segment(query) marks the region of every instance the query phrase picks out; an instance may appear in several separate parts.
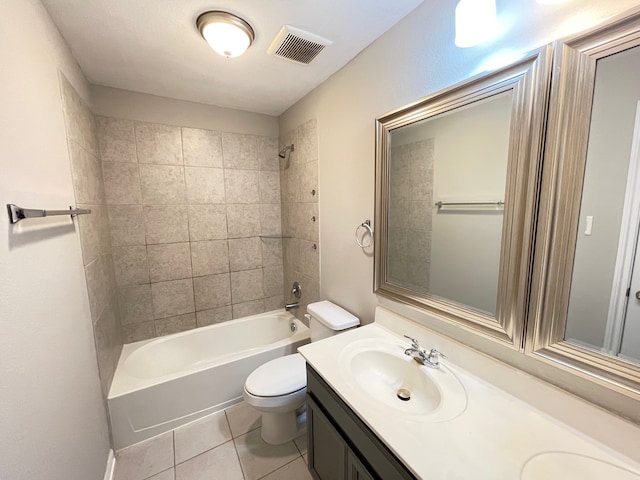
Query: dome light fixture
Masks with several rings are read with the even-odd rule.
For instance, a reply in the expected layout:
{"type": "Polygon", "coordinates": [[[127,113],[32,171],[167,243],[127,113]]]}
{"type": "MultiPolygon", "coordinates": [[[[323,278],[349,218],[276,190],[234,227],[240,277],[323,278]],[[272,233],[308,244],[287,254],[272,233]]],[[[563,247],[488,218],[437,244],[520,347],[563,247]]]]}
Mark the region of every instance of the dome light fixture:
{"type": "Polygon", "coordinates": [[[214,51],[223,56],[229,58],[237,57],[243,54],[252,43],[255,37],[254,29],[243,19],[230,13],[222,11],[209,11],[201,14],[197,19],[196,24],[201,34],[214,51]]]}

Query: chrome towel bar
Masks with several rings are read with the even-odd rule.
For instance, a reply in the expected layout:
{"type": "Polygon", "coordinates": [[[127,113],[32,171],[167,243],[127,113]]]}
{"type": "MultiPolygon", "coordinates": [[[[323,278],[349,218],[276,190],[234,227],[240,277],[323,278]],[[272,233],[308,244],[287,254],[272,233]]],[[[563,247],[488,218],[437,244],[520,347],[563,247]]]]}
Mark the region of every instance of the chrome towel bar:
{"type": "Polygon", "coordinates": [[[434,204],[439,208],[446,206],[487,206],[504,207],[504,201],[490,202],[445,202],[439,201],[434,204]]]}
{"type": "Polygon", "coordinates": [[[63,215],[69,215],[73,217],[78,215],[91,213],[91,209],[75,209],[69,206],[69,210],[53,210],[31,209],[22,208],[14,204],[7,204],[7,209],[10,223],[14,224],[24,219],[63,215]]]}

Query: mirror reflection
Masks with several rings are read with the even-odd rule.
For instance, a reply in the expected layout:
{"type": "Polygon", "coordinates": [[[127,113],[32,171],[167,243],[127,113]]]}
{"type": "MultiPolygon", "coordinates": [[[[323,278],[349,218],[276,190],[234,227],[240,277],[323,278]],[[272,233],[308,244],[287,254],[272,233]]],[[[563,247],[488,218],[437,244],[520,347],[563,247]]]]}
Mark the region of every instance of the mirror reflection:
{"type": "Polygon", "coordinates": [[[640,363],[640,243],[638,239],[640,227],[640,46],[598,60],[583,190],[565,337],[569,342],[640,363]]]}
{"type": "Polygon", "coordinates": [[[391,131],[389,135],[388,167],[389,177],[387,250],[387,282],[424,294],[436,296],[495,316],[496,310],[508,153],[513,92],[509,90],[463,107],[391,131]]]}

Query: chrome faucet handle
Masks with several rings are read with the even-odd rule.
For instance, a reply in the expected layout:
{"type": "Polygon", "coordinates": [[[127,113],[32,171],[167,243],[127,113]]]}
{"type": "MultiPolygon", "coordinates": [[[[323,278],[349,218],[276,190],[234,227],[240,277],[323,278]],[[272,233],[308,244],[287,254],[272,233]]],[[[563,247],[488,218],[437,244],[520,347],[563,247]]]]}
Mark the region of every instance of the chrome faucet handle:
{"type": "Polygon", "coordinates": [[[432,348],[427,355],[427,361],[433,366],[439,366],[440,361],[439,363],[440,358],[447,358],[447,356],[436,349],[432,348]]]}
{"type": "Polygon", "coordinates": [[[410,340],[411,340],[412,344],[411,347],[415,349],[420,349],[420,347],[417,339],[414,338],[407,335],[404,335],[404,337],[410,340]]]}

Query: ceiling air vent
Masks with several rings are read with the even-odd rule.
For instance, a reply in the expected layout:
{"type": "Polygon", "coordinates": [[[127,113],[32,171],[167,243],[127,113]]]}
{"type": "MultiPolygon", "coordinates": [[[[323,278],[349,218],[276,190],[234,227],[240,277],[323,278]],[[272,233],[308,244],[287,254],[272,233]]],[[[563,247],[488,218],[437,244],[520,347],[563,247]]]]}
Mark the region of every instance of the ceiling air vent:
{"type": "Polygon", "coordinates": [[[279,32],[271,44],[267,52],[272,55],[294,62],[302,64],[309,64],[326,46],[331,45],[332,42],[319,36],[288,25],[284,25],[279,32]]]}

